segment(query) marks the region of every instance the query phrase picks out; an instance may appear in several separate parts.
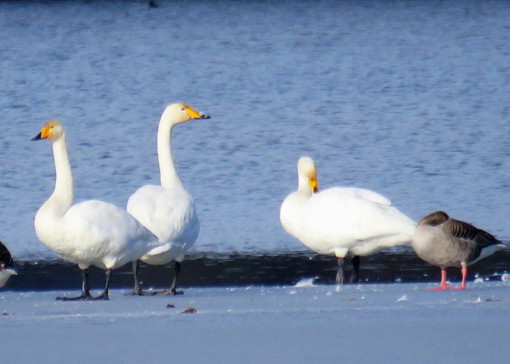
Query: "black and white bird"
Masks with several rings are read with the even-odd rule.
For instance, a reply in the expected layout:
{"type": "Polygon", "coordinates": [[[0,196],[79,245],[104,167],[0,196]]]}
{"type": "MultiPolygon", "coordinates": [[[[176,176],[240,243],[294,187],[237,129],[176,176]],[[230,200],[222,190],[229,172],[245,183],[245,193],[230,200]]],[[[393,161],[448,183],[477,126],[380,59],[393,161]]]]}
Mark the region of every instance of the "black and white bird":
{"type": "Polygon", "coordinates": [[[9,251],[5,245],[0,241],[0,288],[5,286],[6,283],[11,276],[12,275],[16,275],[17,273],[13,268],[13,260],[11,255],[9,251]]]}
{"type": "Polygon", "coordinates": [[[450,218],[444,211],[437,211],[426,216],[419,222],[412,240],[412,246],[417,255],[426,262],[441,268],[441,283],[437,290],[444,290],[449,288],[447,281],[447,267],[454,267],[461,268],[462,272],[462,284],[454,289],[466,289],[467,266],[472,264],[494,253],[498,248],[503,246],[502,242],[489,233],[474,226],[468,223],[450,218]]]}

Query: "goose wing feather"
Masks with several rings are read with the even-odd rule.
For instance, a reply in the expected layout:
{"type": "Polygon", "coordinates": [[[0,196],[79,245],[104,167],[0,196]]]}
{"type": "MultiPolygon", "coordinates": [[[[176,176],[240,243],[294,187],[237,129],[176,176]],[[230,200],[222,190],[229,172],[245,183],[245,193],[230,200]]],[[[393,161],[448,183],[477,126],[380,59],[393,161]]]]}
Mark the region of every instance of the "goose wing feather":
{"type": "Polygon", "coordinates": [[[474,256],[471,258],[474,259],[478,258],[484,249],[494,245],[503,244],[495,236],[468,223],[450,218],[449,220],[445,222],[442,226],[443,229],[457,239],[465,241],[465,243],[472,246],[474,256]]]}

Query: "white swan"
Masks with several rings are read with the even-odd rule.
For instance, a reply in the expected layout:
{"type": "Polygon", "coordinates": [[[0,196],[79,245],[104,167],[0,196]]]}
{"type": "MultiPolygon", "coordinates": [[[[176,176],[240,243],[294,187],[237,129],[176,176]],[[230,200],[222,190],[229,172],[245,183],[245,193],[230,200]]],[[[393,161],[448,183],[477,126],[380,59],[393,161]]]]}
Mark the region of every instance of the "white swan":
{"type": "MultiPolygon", "coordinates": [[[[137,190],[128,200],[127,209],[134,217],[157,236],[161,242],[167,244],[167,249],[157,248],[142,257],[141,260],[152,265],[163,265],[175,260],[175,270],[174,279],[169,289],[165,293],[176,294],[176,283],[185,254],[195,242],[199,233],[199,220],[196,213],[193,199],[185,189],[177,174],[172,158],[170,144],[173,127],[178,124],[194,119],[205,119],[210,117],[198,112],[183,103],[176,103],[166,107],[160,119],[157,137],[157,146],[161,185],[146,185],[137,190]]],[[[143,294],[136,278],[133,294],[143,294]]],[[[136,261],[133,269],[136,277],[138,266],[136,261]]]]}
{"type": "Polygon", "coordinates": [[[68,297],[61,297],[57,299],[92,299],[89,289],[88,280],[88,266],[93,265],[106,270],[106,282],[104,292],[95,299],[108,299],[109,282],[111,270],[119,267],[142,256],[157,245],[157,238],[125,211],[111,204],[95,200],[90,200],[73,205],[73,181],[71,168],[68,156],[64,129],[58,121],[49,121],[43,127],[40,133],[31,140],[49,139],[52,143],[56,174],[56,180],[54,192],[38,211],[34,223],[37,237],[46,245],[64,259],[79,265],[82,272],[82,292],[80,296],[72,298],[68,297]]]}
{"type": "Polygon", "coordinates": [[[13,268],[13,260],[11,255],[9,251],[5,245],[0,241],[0,288],[5,286],[6,282],[12,275],[16,275],[17,273],[13,268]]]}
{"type": "Polygon", "coordinates": [[[318,193],[317,173],[314,161],[308,157],[301,157],[298,162],[298,190],[288,195],[282,204],[280,214],[281,224],[288,233],[299,240],[309,248],[320,254],[335,255],[338,259],[337,282],[343,283],[343,268],[345,256],[349,253],[354,254],[352,281],[358,281],[359,265],[359,257],[370,254],[380,249],[400,245],[409,244],[416,227],[416,223],[393,207],[388,199],[372,191],[363,189],[334,187],[318,193]]]}
{"type": "Polygon", "coordinates": [[[437,211],[426,216],[419,222],[412,240],[412,246],[418,256],[430,264],[435,265],[441,268],[441,279],[440,286],[433,289],[442,290],[448,289],[446,267],[456,267],[461,268],[462,276],[462,281],[461,285],[453,289],[466,289],[467,266],[476,262],[496,252],[499,247],[504,247],[502,242],[489,233],[474,226],[468,223],[450,218],[444,211],[437,211]]]}

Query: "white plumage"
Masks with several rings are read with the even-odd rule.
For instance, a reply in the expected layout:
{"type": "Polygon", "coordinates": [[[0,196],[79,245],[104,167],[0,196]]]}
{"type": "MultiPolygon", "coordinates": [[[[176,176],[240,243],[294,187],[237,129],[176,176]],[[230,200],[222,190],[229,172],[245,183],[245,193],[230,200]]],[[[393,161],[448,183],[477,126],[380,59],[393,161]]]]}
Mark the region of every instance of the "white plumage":
{"type": "Polygon", "coordinates": [[[166,249],[155,248],[140,259],[147,263],[157,265],[162,265],[174,260],[182,261],[187,250],[193,245],[197,238],[199,233],[199,221],[196,213],[193,199],[184,189],[172,188],[168,189],[161,186],[151,185],[146,185],[138,190],[128,201],[128,211],[140,222],[154,233],[163,242],[167,242],[166,249]]]}
{"type": "Polygon", "coordinates": [[[55,190],[48,200],[41,206],[36,215],[34,224],[38,238],[46,245],[64,259],[79,265],[83,278],[82,295],[74,299],[88,299],[92,298],[89,291],[87,270],[89,266],[93,265],[106,270],[106,281],[105,290],[98,298],[108,299],[108,290],[110,271],[139,258],[150,250],[158,245],[157,237],[139,223],[130,214],[114,205],[102,201],[90,200],[73,205],[73,181],[70,163],[67,152],[65,133],[60,123],[56,121],[50,121],[44,125],[41,131],[33,140],[47,139],[52,142],[56,173],[55,190]]]}
{"type": "MultiPolygon", "coordinates": [[[[137,190],[130,198],[127,205],[127,210],[140,222],[155,234],[166,247],[159,247],[144,255],[141,260],[152,265],[163,265],[175,260],[175,276],[170,288],[166,293],[175,294],[176,284],[180,269],[180,264],[183,260],[186,252],[194,245],[199,233],[199,220],[197,216],[193,199],[185,189],[177,174],[171,154],[171,148],[170,144],[173,127],[178,124],[194,119],[210,118],[181,103],[176,103],[166,107],[160,119],[157,138],[157,146],[161,185],[146,185],[137,190]]],[[[136,277],[137,266],[134,267],[135,279],[134,294],[143,294],[136,277]]]]}
{"type": "MultiPolygon", "coordinates": [[[[343,259],[349,252],[356,257],[367,255],[384,248],[410,244],[415,229],[416,223],[392,206],[390,200],[383,196],[369,190],[355,188],[345,188],[335,187],[318,192],[316,167],[314,161],[308,157],[301,157],[298,163],[298,189],[287,197],[281,206],[280,217],[282,225],[287,232],[299,240],[309,248],[321,254],[334,255],[339,259],[339,268],[336,281],[343,282],[343,259]]],[[[359,261],[355,266],[353,280],[357,280],[359,261]]]]}

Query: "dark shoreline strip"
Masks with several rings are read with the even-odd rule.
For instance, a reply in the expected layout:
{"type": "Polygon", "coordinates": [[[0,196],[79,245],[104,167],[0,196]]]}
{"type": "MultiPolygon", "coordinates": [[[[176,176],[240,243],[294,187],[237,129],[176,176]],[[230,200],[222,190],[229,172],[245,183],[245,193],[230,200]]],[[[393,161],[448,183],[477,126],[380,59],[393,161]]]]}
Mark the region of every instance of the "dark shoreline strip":
{"type": "MultiPolygon", "coordinates": [[[[292,285],[304,278],[316,277],[316,284],[333,284],[336,270],[336,258],[304,252],[269,252],[264,254],[237,253],[231,254],[214,254],[196,253],[191,255],[183,262],[179,285],[183,287],[274,285],[292,285]]],[[[369,283],[416,282],[434,282],[439,279],[440,270],[421,261],[413,252],[406,251],[401,253],[389,252],[379,253],[366,257],[362,257],[361,264],[360,281],[369,283]]],[[[80,284],[80,275],[77,266],[60,260],[41,260],[39,261],[16,261],[15,266],[19,275],[11,277],[4,290],[29,291],[67,289],[78,289],[80,284]]],[[[510,272],[510,250],[503,250],[472,266],[468,279],[473,281],[475,274],[488,279],[500,279],[503,272],[510,272]]],[[[147,287],[166,288],[170,283],[170,276],[174,270],[169,267],[151,266],[141,263],[141,279],[145,282],[147,287]]],[[[132,282],[131,266],[127,265],[113,273],[112,288],[131,288],[132,282]]],[[[102,270],[91,268],[91,284],[94,289],[101,289],[105,275],[102,270]]],[[[451,269],[449,276],[452,281],[459,281],[461,276],[459,269],[451,269]]],[[[351,263],[349,258],[346,263],[346,277],[350,276],[351,263]]]]}

